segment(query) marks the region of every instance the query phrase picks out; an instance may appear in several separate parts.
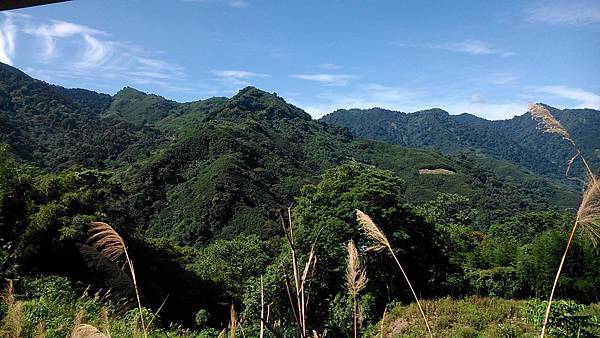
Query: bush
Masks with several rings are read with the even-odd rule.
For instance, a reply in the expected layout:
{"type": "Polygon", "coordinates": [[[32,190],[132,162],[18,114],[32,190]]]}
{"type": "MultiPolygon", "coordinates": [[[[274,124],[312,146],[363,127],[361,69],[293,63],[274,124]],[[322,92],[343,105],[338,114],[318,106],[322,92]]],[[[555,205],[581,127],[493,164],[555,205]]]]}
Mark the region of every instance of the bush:
{"type": "MultiPolygon", "coordinates": [[[[600,334],[600,322],[596,316],[590,313],[589,309],[585,305],[569,300],[558,300],[553,302],[548,320],[547,333],[553,337],[598,337],[600,334]]],[[[547,305],[547,301],[533,300],[528,302],[524,310],[527,316],[528,321],[540,328],[543,324],[544,316],[547,305]]]]}

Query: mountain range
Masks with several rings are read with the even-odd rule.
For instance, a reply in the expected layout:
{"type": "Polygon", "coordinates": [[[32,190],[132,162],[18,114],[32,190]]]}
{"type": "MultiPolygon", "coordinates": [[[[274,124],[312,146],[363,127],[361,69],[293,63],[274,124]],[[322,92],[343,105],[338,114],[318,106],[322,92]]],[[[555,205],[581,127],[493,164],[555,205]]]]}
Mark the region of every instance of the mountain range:
{"type": "MultiPolygon", "coordinates": [[[[488,121],[469,115],[451,116],[439,109],[410,114],[403,114],[381,109],[338,111],[316,121],[303,111],[276,95],[249,86],[230,98],[217,97],[194,102],[180,103],[130,88],[124,88],[113,96],[80,89],[67,89],[36,80],[9,65],[0,65],[0,141],[8,144],[11,151],[19,160],[53,173],[75,165],[115,171],[129,195],[131,204],[138,213],[138,226],[154,236],[172,237],[185,244],[201,244],[216,238],[230,238],[238,234],[257,233],[267,236],[276,230],[277,210],[289,204],[304,184],[312,182],[326,169],[350,161],[391,170],[406,181],[408,202],[415,203],[431,199],[439,192],[457,193],[470,197],[481,214],[481,224],[506,217],[516,210],[536,210],[574,207],[578,201],[576,189],[534,174],[555,178],[561,175],[561,159],[570,153],[556,138],[540,132],[526,115],[509,121],[488,121]],[[467,153],[457,156],[448,154],[471,148],[492,156],[467,153]],[[443,169],[454,175],[427,174],[427,170],[443,169]],[[368,140],[374,138],[400,145],[368,140]],[[545,149],[552,155],[539,155],[545,149]]],[[[592,110],[558,112],[589,152],[598,136],[593,127],[599,121],[592,110]]]]}
{"type": "MultiPolygon", "coordinates": [[[[533,173],[568,183],[565,174],[567,164],[574,154],[572,147],[559,136],[541,133],[528,112],[510,119],[493,121],[487,120],[465,113],[458,115],[451,115],[447,112],[438,108],[409,113],[405,113],[378,108],[370,109],[341,109],[324,116],[321,121],[331,124],[346,127],[358,136],[410,147],[431,149],[449,154],[468,151],[479,153],[500,160],[504,160],[518,165],[533,173]]],[[[600,111],[589,109],[566,109],[562,110],[546,106],[551,112],[572,134],[593,167],[598,168],[600,163],[600,111]]],[[[581,177],[582,173],[581,168],[574,167],[572,174],[581,177]]]]}

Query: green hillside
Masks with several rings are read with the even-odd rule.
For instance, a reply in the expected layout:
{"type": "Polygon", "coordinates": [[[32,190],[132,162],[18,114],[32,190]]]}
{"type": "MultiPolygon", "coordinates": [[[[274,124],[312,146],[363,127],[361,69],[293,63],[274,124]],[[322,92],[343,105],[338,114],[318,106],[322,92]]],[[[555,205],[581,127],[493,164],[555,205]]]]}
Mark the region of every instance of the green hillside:
{"type": "MultiPolygon", "coordinates": [[[[490,121],[469,114],[451,115],[439,108],[411,113],[404,113],[377,108],[364,110],[359,109],[339,110],[323,117],[320,121],[348,128],[358,136],[387,142],[404,146],[431,149],[450,154],[454,153],[475,151],[496,159],[508,161],[521,166],[538,175],[569,182],[564,176],[568,160],[573,156],[573,150],[559,136],[546,134],[536,128],[536,122],[531,119],[528,113],[508,120],[490,121]]],[[[590,109],[571,109],[559,110],[548,106],[551,111],[571,132],[594,167],[600,167],[600,135],[597,131],[600,126],[600,112],[590,109]]],[[[574,174],[581,174],[580,168],[574,168],[574,174]]]]}

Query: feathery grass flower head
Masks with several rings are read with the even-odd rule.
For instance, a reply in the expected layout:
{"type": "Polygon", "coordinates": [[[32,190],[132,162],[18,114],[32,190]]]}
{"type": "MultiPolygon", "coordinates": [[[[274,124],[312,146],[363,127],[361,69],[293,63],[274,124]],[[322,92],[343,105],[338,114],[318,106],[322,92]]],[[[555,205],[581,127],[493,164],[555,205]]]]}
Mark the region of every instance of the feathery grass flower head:
{"type": "Polygon", "coordinates": [[[353,296],[355,296],[365,287],[368,280],[364,269],[361,269],[358,251],[352,239],[347,246],[348,252],[346,274],[346,286],[349,292],[353,296]]]}
{"type": "Polygon", "coordinates": [[[533,119],[538,122],[539,127],[545,132],[548,133],[558,134],[562,136],[566,139],[572,142],[572,138],[570,134],[554,116],[550,112],[546,107],[540,104],[529,104],[529,111],[533,119]]]}
{"type": "Polygon", "coordinates": [[[356,212],[357,220],[362,227],[364,233],[370,238],[377,243],[367,249],[370,251],[380,251],[386,248],[390,247],[389,241],[385,235],[377,225],[373,221],[369,216],[360,210],[357,209],[356,212]]]}
{"type": "Polygon", "coordinates": [[[577,221],[582,230],[586,233],[594,245],[597,245],[600,240],[600,180],[594,176],[589,176],[588,183],[583,195],[580,207],[577,213],[577,221]]]}

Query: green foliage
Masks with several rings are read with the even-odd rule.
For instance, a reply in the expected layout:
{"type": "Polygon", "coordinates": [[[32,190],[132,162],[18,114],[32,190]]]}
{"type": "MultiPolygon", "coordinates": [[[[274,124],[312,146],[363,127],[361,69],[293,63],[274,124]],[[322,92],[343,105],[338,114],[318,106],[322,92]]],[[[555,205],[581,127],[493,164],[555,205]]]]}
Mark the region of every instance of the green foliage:
{"type": "Polygon", "coordinates": [[[473,224],[477,210],[472,207],[469,198],[457,194],[439,193],[436,198],[423,204],[424,205],[418,207],[418,209],[422,215],[426,218],[428,222],[444,227],[456,225],[461,226],[467,226],[473,224]]]}
{"type": "Polygon", "coordinates": [[[477,270],[468,274],[467,277],[473,289],[477,295],[485,295],[495,297],[501,297],[511,299],[518,295],[521,288],[520,282],[516,277],[516,270],[512,267],[496,267],[486,270],[477,270]]]}
{"type": "MultiPolygon", "coordinates": [[[[80,323],[85,323],[95,326],[104,332],[109,331],[111,336],[117,338],[129,338],[140,335],[139,318],[139,313],[138,309],[129,310],[121,304],[113,303],[104,299],[98,294],[92,295],[84,294],[80,296],[76,295],[69,281],[65,278],[54,276],[49,277],[28,279],[22,287],[26,294],[16,296],[18,307],[13,305],[14,311],[19,311],[18,324],[21,328],[23,337],[29,337],[40,336],[39,324],[43,322],[43,336],[50,338],[61,338],[68,337],[74,326],[80,323]]],[[[149,310],[143,309],[146,323],[151,322],[155,323],[149,328],[149,337],[189,337],[188,333],[176,327],[166,330],[161,328],[157,325],[159,322],[149,310]]],[[[0,317],[0,333],[10,325],[7,317],[0,317]]]]}
{"type": "Polygon", "coordinates": [[[17,157],[53,171],[67,168],[74,165],[80,165],[103,168],[112,163],[130,163],[141,156],[148,156],[150,152],[163,142],[164,138],[155,128],[138,125],[110,117],[104,118],[100,115],[108,106],[111,100],[110,96],[80,89],[67,89],[51,85],[31,78],[14,68],[1,64],[0,72],[0,143],[7,143],[17,157]]]}
{"type": "MultiPolygon", "coordinates": [[[[597,316],[591,314],[589,309],[584,305],[573,301],[565,300],[555,300],[552,305],[548,322],[547,331],[550,336],[555,337],[597,337],[600,333],[600,322],[597,316]]],[[[540,328],[542,326],[547,305],[547,301],[534,300],[530,300],[524,310],[527,316],[529,322],[540,328]]]]}
{"type": "MultiPolygon", "coordinates": [[[[341,292],[335,296],[329,308],[330,313],[328,317],[327,327],[336,328],[343,337],[351,337],[353,334],[353,304],[352,297],[346,292],[341,292]]],[[[358,331],[362,332],[364,327],[373,320],[375,315],[374,313],[375,307],[374,300],[370,294],[367,294],[358,298],[358,331]]]]}
{"type": "MultiPolygon", "coordinates": [[[[356,220],[356,209],[360,209],[369,214],[388,236],[392,245],[396,250],[414,285],[420,285],[418,292],[433,294],[437,291],[435,281],[443,279],[446,263],[436,242],[438,236],[433,227],[402,202],[405,183],[391,172],[369,167],[354,162],[325,172],[318,184],[305,186],[297,200],[293,215],[297,229],[296,233],[300,247],[306,253],[313,244],[318,258],[318,271],[312,289],[314,299],[313,312],[317,318],[325,318],[327,308],[336,295],[342,293],[345,269],[345,243],[352,239],[361,247],[366,247],[366,240],[356,220]]],[[[403,279],[395,269],[390,269],[389,257],[383,254],[378,254],[365,257],[364,261],[369,279],[369,283],[363,294],[372,298],[377,308],[382,309],[384,304],[390,298],[406,298],[410,297],[403,279]]],[[[329,318],[328,322],[335,322],[336,318],[329,318]]]]}
{"type": "MultiPolygon", "coordinates": [[[[435,300],[426,300],[422,302],[425,312],[434,315],[430,315],[432,330],[436,336],[443,337],[522,337],[533,338],[539,335],[538,329],[528,322],[528,318],[523,309],[526,305],[525,301],[506,300],[501,298],[473,297],[468,297],[463,299],[442,298],[435,300]]],[[[391,304],[384,325],[384,337],[422,337],[427,336],[427,332],[418,309],[415,304],[405,305],[391,304]]],[[[366,333],[365,337],[379,337],[380,323],[376,323],[370,327],[366,333]]]]}
{"type": "Polygon", "coordinates": [[[258,277],[272,260],[272,256],[278,253],[273,251],[268,245],[270,243],[262,241],[257,235],[250,235],[246,236],[238,236],[231,240],[217,240],[206,247],[199,250],[193,257],[194,263],[189,267],[201,278],[222,285],[228,294],[234,301],[239,302],[242,294],[248,282],[251,277],[258,277]]]}

